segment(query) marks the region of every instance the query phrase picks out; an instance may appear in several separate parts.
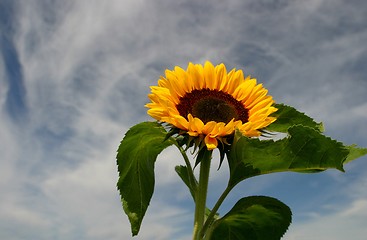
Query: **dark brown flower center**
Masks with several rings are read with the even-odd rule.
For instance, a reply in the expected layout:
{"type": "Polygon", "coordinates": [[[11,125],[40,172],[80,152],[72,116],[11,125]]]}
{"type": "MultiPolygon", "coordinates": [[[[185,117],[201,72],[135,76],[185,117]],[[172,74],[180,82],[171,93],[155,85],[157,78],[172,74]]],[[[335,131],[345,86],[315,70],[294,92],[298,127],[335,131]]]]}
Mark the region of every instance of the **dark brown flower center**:
{"type": "Polygon", "coordinates": [[[229,123],[233,118],[236,120],[240,120],[244,123],[248,121],[248,110],[244,107],[242,103],[233,98],[230,94],[225,93],[221,91],[206,89],[199,90],[194,90],[180,98],[180,103],[176,106],[181,116],[187,117],[190,112],[194,117],[200,118],[204,123],[211,121],[229,123]]]}

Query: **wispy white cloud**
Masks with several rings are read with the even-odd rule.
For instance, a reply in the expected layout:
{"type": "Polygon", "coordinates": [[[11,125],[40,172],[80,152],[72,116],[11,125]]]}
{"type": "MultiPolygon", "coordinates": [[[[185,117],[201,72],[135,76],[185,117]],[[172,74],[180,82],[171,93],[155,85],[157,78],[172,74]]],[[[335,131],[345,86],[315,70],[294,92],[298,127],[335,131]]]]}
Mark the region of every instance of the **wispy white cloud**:
{"type": "MultiPolygon", "coordinates": [[[[344,139],[365,144],[366,97],[365,70],[361,63],[365,60],[367,31],[362,27],[366,19],[365,8],[342,1],[257,1],[253,3],[240,1],[216,2],[177,1],[168,3],[164,1],[87,1],[39,1],[18,4],[15,19],[15,44],[23,72],[29,121],[18,125],[7,118],[4,104],[7,87],[1,80],[0,101],[2,113],[0,127],[1,176],[0,181],[1,190],[0,238],[20,239],[25,235],[32,235],[40,239],[130,239],[130,229],[127,218],[123,213],[116,188],[117,170],[115,163],[115,152],[121,139],[128,128],[135,123],[149,119],[145,114],[146,94],[165,69],[178,65],[185,67],[188,61],[203,62],[208,59],[216,63],[224,62],[230,67],[243,68],[245,73],[251,74],[265,84],[277,101],[296,106],[325,124],[330,133],[337,136],[354,132],[344,139]],[[337,129],[347,129],[341,133],[337,129]]],[[[177,150],[169,148],[160,155],[156,165],[156,190],[138,239],[189,239],[192,220],[190,195],[173,170],[175,165],[183,163],[177,150]]],[[[324,231],[315,224],[330,221],[341,229],[343,219],[367,218],[350,209],[357,208],[363,210],[365,206],[362,197],[358,195],[351,198],[345,208],[301,223],[295,223],[288,237],[310,236],[303,229],[319,229],[315,233],[324,231]]],[[[241,193],[231,195],[230,202],[244,194],[259,194],[278,187],[271,185],[290,180],[285,175],[261,177],[239,187],[241,193]]],[[[212,166],[213,195],[220,194],[220,186],[224,187],[228,172],[226,162],[220,171],[216,171],[217,163],[212,166]]],[[[356,182],[365,180],[361,169],[350,168],[356,182]]],[[[348,194],[364,192],[365,186],[358,185],[355,190],[346,189],[348,194]]],[[[355,225],[355,231],[362,235],[364,229],[355,225]]],[[[0,61],[0,74],[4,74],[4,64],[0,61]]],[[[338,234],[331,233],[326,235],[334,237],[338,234]]]]}
{"type": "Polygon", "coordinates": [[[6,96],[8,88],[6,80],[4,62],[3,58],[0,58],[0,82],[2,87],[0,89],[0,102],[1,110],[5,109],[4,108],[4,105],[6,100],[6,96]]]}
{"type": "Polygon", "coordinates": [[[330,240],[342,240],[350,238],[357,240],[365,239],[367,231],[364,227],[364,223],[367,216],[366,214],[367,210],[367,203],[365,199],[360,199],[350,203],[346,206],[339,207],[333,206],[337,208],[332,214],[326,215],[315,215],[305,223],[295,223],[290,227],[289,231],[284,238],[286,240],[307,240],[311,239],[330,240]]]}

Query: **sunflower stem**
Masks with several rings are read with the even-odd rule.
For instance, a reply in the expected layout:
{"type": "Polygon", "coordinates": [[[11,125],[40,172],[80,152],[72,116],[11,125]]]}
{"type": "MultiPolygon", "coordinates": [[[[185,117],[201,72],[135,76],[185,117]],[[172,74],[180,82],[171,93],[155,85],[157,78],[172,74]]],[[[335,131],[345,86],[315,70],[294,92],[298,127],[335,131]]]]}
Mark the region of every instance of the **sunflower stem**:
{"type": "Polygon", "coordinates": [[[201,234],[203,234],[200,236],[202,237],[204,236],[203,233],[206,233],[207,234],[204,239],[210,239],[210,237],[212,230],[211,226],[214,220],[215,220],[214,217],[218,210],[221,205],[229,193],[233,188],[233,186],[228,185],[219,198],[208,216],[206,221],[204,225],[203,226],[201,234]],[[208,233],[207,231],[208,229],[208,233]]]}
{"type": "Polygon", "coordinates": [[[205,148],[203,148],[197,157],[200,158],[200,170],[199,181],[195,199],[195,214],[194,223],[193,240],[200,240],[201,238],[200,236],[206,234],[202,232],[202,228],[204,223],[205,217],[206,202],[208,186],[210,167],[211,159],[212,155],[212,151],[209,151],[205,148]]]}

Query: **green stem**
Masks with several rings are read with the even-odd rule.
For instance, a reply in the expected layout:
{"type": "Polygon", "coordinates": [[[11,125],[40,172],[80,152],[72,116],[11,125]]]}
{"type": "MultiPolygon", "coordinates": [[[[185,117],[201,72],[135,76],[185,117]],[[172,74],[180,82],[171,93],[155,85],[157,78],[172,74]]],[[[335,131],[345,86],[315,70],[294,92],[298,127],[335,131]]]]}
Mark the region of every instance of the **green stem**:
{"type": "Polygon", "coordinates": [[[209,176],[212,151],[208,151],[207,149],[203,148],[199,153],[197,157],[201,158],[200,165],[200,170],[199,181],[195,201],[195,216],[194,223],[193,240],[200,240],[201,233],[205,218],[206,202],[207,193],[208,187],[209,176]]]}
{"type": "MultiPolygon", "coordinates": [[[[213,222],[214,221],[214,217],[218,210],[221,205],[229,193],[233,188],[233,186],[230,186],[228,185],[219,198],[208,216],[208,217],[202,229],[201,236],[202,238],[204,235],[204,234],[213,222]]],[[[206,234],[205,239],[210,239],[212,229],[210,228],[208,232],[206,234]]]]}
{"type": "Polygon", "coordinates": [[[178,144],[176,140],[174,140],[176,145],[180,152],[183,157],[187,168],[189,180],[190,181],[190,185],[192,186],[196,185],[196,180],[194,175],[192,165],[191,167],[190,161],[184,149],[178,144]]]}

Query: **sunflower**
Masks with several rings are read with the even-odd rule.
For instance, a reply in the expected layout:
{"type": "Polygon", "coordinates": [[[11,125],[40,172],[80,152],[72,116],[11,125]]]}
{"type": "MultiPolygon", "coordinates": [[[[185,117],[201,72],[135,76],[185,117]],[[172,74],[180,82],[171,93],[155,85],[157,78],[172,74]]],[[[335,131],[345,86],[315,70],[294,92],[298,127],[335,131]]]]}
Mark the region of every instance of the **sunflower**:
{"type": "Polygon", "coordinates": [[[256,137],[261,135],[261,129],[267,126],[276,120],[276,118],[268,116],[278,110],[272,106],[274,102],[271,96],[267,95],[268,91],[261,84],[257,84],[256,79],[247,76],[245,79],[242,71],[234,69],[228,73],[224,64],[220,64],[216,66],[207,61],[204,65],[189,63],[186,71],[180,67],[176,66],[173,71],[169,70],[165,70],[165,77],[161,76],[158,82],[158,86],[151,86],[151,92],[148,96],[151,102],[145,105],[149,110],[146,112],[152,117],[159,121],[171,124],[175,127],[182,130],[190,136],[203,138],[206,146],[208,150],[212,150],[218,147],[218,140],[223,141],[237,129],[244,135],[250,137],[256,137]]]}

